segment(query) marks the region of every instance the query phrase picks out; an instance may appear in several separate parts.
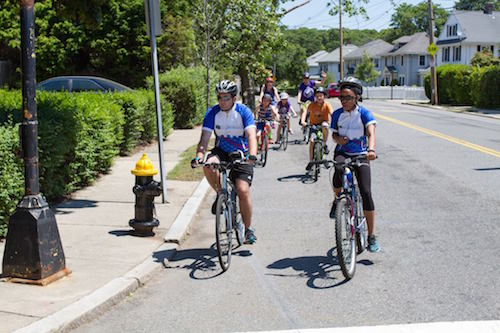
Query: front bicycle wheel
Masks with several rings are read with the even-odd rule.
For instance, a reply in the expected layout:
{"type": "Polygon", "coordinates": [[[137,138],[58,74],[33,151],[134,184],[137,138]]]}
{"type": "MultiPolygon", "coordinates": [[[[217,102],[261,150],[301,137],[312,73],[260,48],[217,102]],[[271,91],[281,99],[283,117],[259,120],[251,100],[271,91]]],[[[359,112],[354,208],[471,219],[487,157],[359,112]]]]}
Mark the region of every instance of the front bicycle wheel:
{"type": "Polygon", "coordinates": [[[262,167],[265,167],[267,160],[268,155],[269,143],[268,133],[266,132],[264,133],[263,131],[262,136],[262,140],[261,163],[262,167]]]}
{"type": "Polygon", "coordinates": [[[351,279],[354,275],[356,266],[356,252],[355,233],[351,201],[345,196],[341,196],[337,203],[336,210],[336,215],[335,230],[336,240],[337,256],[342,273],[347,280],[351,279]]]}
{"type": "Polygon", "coordinates": [[[227,194],[220,194],[217,201],[216,212],[216,243],[220,265],[223,271],[225,271],[229,268],[231,260],[232,244],[232,234],[231,217],[230,206],[228,205],[227,194]]]}
{"type": "Polygon", "coordinates": [[[357,211],[356,217],[357,219],[356,232],[355,236],[356,238],[357,254],[361,254],[365,249],[367,245],[368,241],[367,236],[368,238],[368,232],[366,219],[364,215],[362,200],[358,189],[356,185],[356,213],[357,211]]]}
{"type": "MultiPolygon", "coordinates": [[[[313,161],[320,161],[321,157],[321,152],[322,148],[321,143],[316,141],[315,143],[314,141],[313,152],[313,161]]],[[[313,169],[314,180],[317,182],[320,171],[320,165],[318,164],[314,164],[313,169]]]]}
{"type": "Polygon", "coordinates": [[[282,140],[283,150],[286,151],[288,143],[288,126],[285,121],[285,124],[283,126],[283,131],[281,139],[282,140]]]}

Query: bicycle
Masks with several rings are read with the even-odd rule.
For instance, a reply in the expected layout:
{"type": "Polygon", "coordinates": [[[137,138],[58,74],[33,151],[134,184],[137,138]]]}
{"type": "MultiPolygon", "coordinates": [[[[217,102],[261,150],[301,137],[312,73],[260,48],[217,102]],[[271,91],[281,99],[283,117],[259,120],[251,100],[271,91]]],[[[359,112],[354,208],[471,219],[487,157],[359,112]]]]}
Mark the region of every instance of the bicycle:
{"type": "Polygon", "coordinates": [[[340,165],[344,167],[343,184],[341,191],[336,200],[335,233],[337,256],[342,273],[347,280],[351,279],[354,275],[356,266],[356,256],[362,253],[367,245],[367,240],[368,232],[366,220],[363,210],[362,200],[357,182],[353,176],[353,171],[354,167],[359,167],[366,164],[366,156],[359,156],[357,157],[347,158],[342,164],[333,160],[324,160],[311,163],[320,164],[324,164],[328,168],[333,165],[340,165]]]}
{"type": "Polygon", "coordinates": [[[281,131],[280,136],[279,149],[283,148],[284,151],[286,151],[288,144],[288,131],[289,133],[288,124],[288,120],[286,115],[280,115],[281,131]]]}
{"type": "MultiPolygon", "coordinates": [[[[323,161],[324,147],[323,134],[321,125],[309,125],[311,135],[314,135],[313,156],[313,162],[323,161]]],[[[316,163],[312,164],[313,173],[313,177],[314,181],[317,181],[320,173],[320,164],[316,163]]]]}
{"type": "Polygon", "coordinates": [[[200,166],[208,166],[220,171],[222,190],[218,197],[216,207],[216,244],[220,266],[225,273],[230,265],[233,246],[233,230],[239,247],[243,244],[244,238],[244,227],[241,216],[236,186],[228,176],[228,172],[237,164],[244,164],[245,159],[242,152],[239,151],[230,155],[232,162],[221,161],[220,163],[200,163],[200,166]]]}
{"type": "Polygon", "coordinates": [[[268,132],[266,124],[265,123],[264,127],[261,132],[260,139],[258,143],[258,149],[257,153],[258,157],[257,164],[260,166],[265,167],[267,161],[269,146],[269,132],[268,132]]]}

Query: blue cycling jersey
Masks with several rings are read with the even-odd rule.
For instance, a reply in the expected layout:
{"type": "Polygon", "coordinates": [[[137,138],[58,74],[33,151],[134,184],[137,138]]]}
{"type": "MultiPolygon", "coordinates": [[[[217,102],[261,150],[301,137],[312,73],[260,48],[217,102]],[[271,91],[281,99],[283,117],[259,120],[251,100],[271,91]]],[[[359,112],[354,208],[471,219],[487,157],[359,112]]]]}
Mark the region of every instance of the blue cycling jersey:
{"type": "Polygon", "coordinates": [[[203,123],[203,131],[214,131],[216,137],[215,146],[228,153],[233,152],[237,150],[241,150],[246,153],[248,150],[248,142],[245,133],[246,130],[255,126],[254,118],[252,113],[248,107],[239,103],[235,103],[232,109],[226,112],[221,110],[219,105],[217,104],[207,110],[203,123]]]}
{"type": "Polygon", "coordinates": [[[331,126],[332,132],[336,133],[339,135],[348,137],[349,141],[346,145],[337,144],[334,152],[341,152],[350,155],[366,154],[367,148],[367,138],[365,129],[368,125],[372,124],[376,125],[376,121],[371,112],[362,106],[357,106],[353,111],[349,112],[346,111],[342,108],[335,110],[332,115],[331,126]]]}

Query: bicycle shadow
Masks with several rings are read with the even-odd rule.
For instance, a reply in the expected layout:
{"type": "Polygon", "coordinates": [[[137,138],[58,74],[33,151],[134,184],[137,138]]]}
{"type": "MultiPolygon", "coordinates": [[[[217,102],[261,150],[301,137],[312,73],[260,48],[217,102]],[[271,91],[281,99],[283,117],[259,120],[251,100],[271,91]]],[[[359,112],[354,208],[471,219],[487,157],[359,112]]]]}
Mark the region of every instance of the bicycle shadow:
{"type": "Polygon", "coordinates": [[[296,174],[280,177],[277,178],[277,181],[281,182],[285,182],[298,181],[304,184],[311,184],[316,182],[310,174],[306,173],[302,174],[296,174]]]}
{"type": "MultiPolygon", "coordinates": [[[[214,278],[224,273],[219,264],[218,255],[215,242],[208,248],[198,248],[181,250],[177,250],[174,256],[166,264],[164,260],[167,257],[165,251],[161,251],[153,253],[153,256],[157,262],[161,262],[165,268],[172,269],[181,269],[190,270],[189,276],[193,279],[198,280],[206,280],[214,278]]],[[[250,251],[238,247],[233,249],[232,256],[240,256],[244,257],[253,255],[250,251]]]]}
{"type": "MultiPolygon", "coordinates": [[[[329,250],[325,256],[307,256],[281,259],[267,266],[268,269],[284,270],[290,268],[296,271],[296,274],[273,273],[269,273],[269,275],[281,277],[303,277],[307,278],[306,286],[315,289],[328,289],[337,287],[347,282],[347,281],[342,274],[337,258],[333,253],[337,250],[335,246],[329,250]]],[[[374,264],[369,260],[364,259],[357,262],[358,264],[369,265],[374,264]]]]}

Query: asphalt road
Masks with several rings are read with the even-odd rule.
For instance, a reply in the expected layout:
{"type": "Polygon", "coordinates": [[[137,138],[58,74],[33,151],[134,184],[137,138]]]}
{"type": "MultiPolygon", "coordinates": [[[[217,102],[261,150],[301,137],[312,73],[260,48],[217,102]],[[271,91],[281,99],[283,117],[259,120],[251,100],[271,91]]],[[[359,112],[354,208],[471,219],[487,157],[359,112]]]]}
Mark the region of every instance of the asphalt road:
{"type": "MultiPolygon", "coordinates": [[[[173,260],[166,264],[164,271],[126,300],[75,332],[224,332],[417,323],[425,322],[499,319],[500,307],[499,256],[500,120],[402,105],[398,102],[367,101],[363,104],[373,112],[378,121],[376,132],[378,159],[372,163],[372,188],[376,209],[376,230],[382,251],[376,254],[364,253],[359,257],[356,274],[351,281],[345,282],[336,259],[333,222],[328,217],[332,195],[328,170],[323,170],[316,184],[303,175],[308,156],[305,145],[291,143],[287,151],[271,151],[267,167],[256,170],[252,193],[257,244],[237,249],[228,272],[221,274],[214,246],[214,220],[209,211],[214,195],[209,197],[192,227],[191,234],[173,260]]],[[[294,128],[298,130],[297,119],[292,119],[294,128]]],[[[340,104],[332,100],[335,108],[340,104]]]]}

